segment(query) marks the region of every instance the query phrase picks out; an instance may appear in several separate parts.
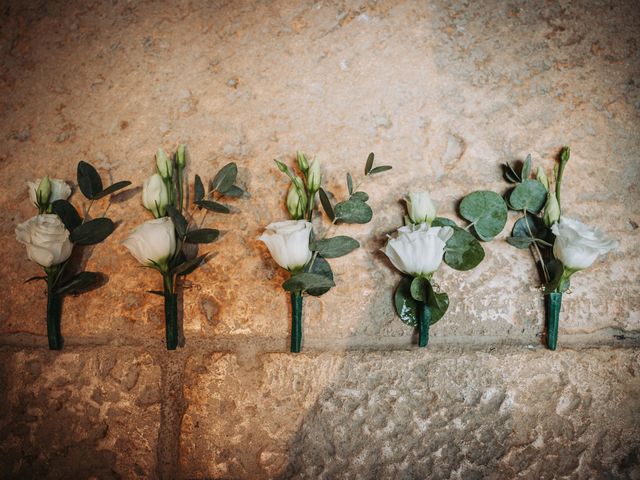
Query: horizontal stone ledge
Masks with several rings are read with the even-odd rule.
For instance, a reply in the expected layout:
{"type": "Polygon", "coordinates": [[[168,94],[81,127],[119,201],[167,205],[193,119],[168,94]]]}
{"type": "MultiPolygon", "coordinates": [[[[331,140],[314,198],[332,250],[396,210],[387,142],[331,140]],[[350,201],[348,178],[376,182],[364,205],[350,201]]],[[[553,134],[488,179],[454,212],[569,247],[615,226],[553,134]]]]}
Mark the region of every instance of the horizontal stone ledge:
{"type": "MultiPolygon", "coordinates": [[[[417,347],[417,335],[401,337],[358,336],[354,337],[319,337],[307,335],[303,337],[303,351],[363,351],[412,350],[417,347]]],[[[249,350],[261,353],[278,352],[284,353],[289,351],[290,338],[240,335],[228,335],[208,338],[187,338],[183,346],[178,346],[178,352],[195,350],[240,352],[249,350]]],[[[518,346],[530,349],[544,349],[543,338],[539,335],[497,336],[493,335],[481,336],[464,335],[450,336],[434,336],[429,339],[428,349],[438,349],[456,347],[471,351],[512,346],[518,346]]],[[[557,346],[587,347],[610,346],[624,348],[632,348],[640,346],[640,331],[626,331],[615,329],[604,329],[592,333],[560,334],[557,346]]],[[[65,337],[65,349],[72,349],[96,347],[125,348],[142,348],[161,351],[165,348],[162,338],[138,338],[126,337],[117,339],[106,337],[65,337]]],[[[44,349],[48,348],[46,337],[25,333],[5,334],[0,339],[0,347],[44,349]]]]}

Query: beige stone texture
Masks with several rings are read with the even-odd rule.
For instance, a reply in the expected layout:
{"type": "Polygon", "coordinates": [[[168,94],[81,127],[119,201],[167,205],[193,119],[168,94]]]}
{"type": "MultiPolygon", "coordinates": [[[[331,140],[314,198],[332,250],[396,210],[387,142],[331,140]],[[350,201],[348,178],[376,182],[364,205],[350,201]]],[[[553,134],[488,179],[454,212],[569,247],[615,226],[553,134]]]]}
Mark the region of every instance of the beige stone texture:
{"type": "MultiPolygon", "coordinates": [[[[637,349],[640,344],[640,189],[640,10],[636,1],[506,2],[408,1],[156,1],[0,0],[0,241],[4,248],[0,280],[0,354],[3,358],[0,452],[4,476],[26,478],[113,478],[424,478],[427,472],[434,478],[639,478],[637,349]],[[411,189],[429,189],[442,214],[464,224],[455,211],[460,198],[474,190],[508,191],[499,165],[531,156],[549,171],[562,145],[573,148],[562,191],[565,213],[598,227],[620,241],[620,248],[573,278],[571,293],[564,298],[557,354],[541,349],[545,315],[532,255],[504,242],[516,217],[511,213],[506,230],[485,246],[486,260],[470,273],[441,268],[435,279],[452,299],[448,314],[432,329],[429,349],[415,352],[415,333],[396,318],[391,297],[400,277],[379,250],[403,218],[402,197],[411,189]],[[189,174],[209,179],[228,161],[238,163],[238,182],[249,193],[231,201],[232,215],[209,214],[204,224],[224,231],[219,241],[200,250],[214,253],[208,264],[188,277],[182,296],[183,340],[177,352],[166,353],[161,299],[146,292],[161,287],[159,274],[141,268],[120,243],[137,224],[152,217],[140,205],[140,185],[153,171],[156,148],[173,149],[182,141],[189,146],[189,174]],[[285,219],[286,178],[274,167],[274,157],[292,164],[297,148],[320,158],[327,189],[343,199],[347,170],[359,183],[368,152],[394,169],[364,182],[375,216],[369,225],[340,226],[334,233],[357,237],[362,247],[347,257],[331,260],[338,285],[325,296],[305,300],[303,355],[288,355],[290,306],[281,286],[286,277],[257,238],[269,222],[285,219]],[[81,253],[85,269],[104,272],[110,280],[98,290],[65,299],[63,317],[64,352],[47,352],[44,285],[40,282],[22,283],[41,272],[15,240],[14,228],[34,214],[24,182],[46,174],[73,182],[78,160],[94,163],[106,181],[132,180],[130,191],[94,203],[91,215],[107,214],[119,224],[109,240],[81,253]],[[130,370],[140,375],[130,388],[124,379],[130,370]]],[[[318,233],[325,232],[329,222],[319,211],[314,219],[318,233]]],[[[76,190],[71,200],[81,211],[89,205],[76,190]]]]}

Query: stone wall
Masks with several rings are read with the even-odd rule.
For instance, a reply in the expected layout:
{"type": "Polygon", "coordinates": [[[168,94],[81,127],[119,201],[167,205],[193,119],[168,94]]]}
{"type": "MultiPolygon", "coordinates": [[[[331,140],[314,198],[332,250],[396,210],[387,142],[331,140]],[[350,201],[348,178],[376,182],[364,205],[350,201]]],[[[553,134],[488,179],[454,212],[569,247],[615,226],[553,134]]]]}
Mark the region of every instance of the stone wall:
{"type": "MultiPolygon", "coordinates": [[[[640,478],[640,245],[638,241],[640,127],[640,10],[635,2],[528,2],[223,1],[0,2],[0,179],[0,240],[5,247],[0,282],[0,475],[4,478],[576,478],[640,478]],[[138,187],[151,171],[157,146],[173,149],[180,141],[188,144],[193,173],[209,178],[226,162],[236,161],[246,197],[232,201],[232,215],[209,215],[207,222],[225,233],[210,249],[217,254],[188,280],[183,293],[184,345],[174,352],[164,350],[161,299],[145,292],[159,287],[159,275],[140,269],[120,243],[144,217],[138,188],[115,197],[108,214],[120,222],[113,236],[84,255],[88,269],[105,272],[110,280],[103,288],[64,301],[64,351],[47,351],[43,284],[22,282],[40,271],[13,237],[16,225],[34,214],[24,183],[45,173],[72,181],[78,160],[87,159],[111,180],[131,179],[138,187]],[[467,274],[443,267],[436,278],[453,303],[445,318],[433,327],[430,347],[418,351],[412,331],[395,317],[391,297],[400,276],[379,252],[387,234],[402,223],[404,193],[417,187],[430,190],[443,215],[455,218],[458,198],[475,189],[506,190],[499,164],[532,156],[549,170],[561,145],[573,147],[563,189],[564,210],[619,239],[620,249],[576,277],[563,305],[558,352],[542,348],[543,307],[532,256],[503,242],[514,218],[497,240],[485,245],[486,260],[467,274]],[[305,301],[304,352],[287,354],[290,308],[280,285],[285,277],[257,239],[266,224],[286,217],[283,197],[288,180],[274,168],[273,157],[292,163],[297,148],[321,158],[328,189],[344,196],[347,169],[358,179],[368,152],[395,169],[366,183],[375,217],[369,225],[340,227],[339,232],[357,237],[363,248],[332,262],[338,286],[325,296],[305,301]]],[[[72,199],[78,208],[86,207],[77,193],[72,199]]],[[[102,213],[105,199],[91,208],[102,213]]],[[[317,229],[327,228],[318,214],[317,229]]]]}

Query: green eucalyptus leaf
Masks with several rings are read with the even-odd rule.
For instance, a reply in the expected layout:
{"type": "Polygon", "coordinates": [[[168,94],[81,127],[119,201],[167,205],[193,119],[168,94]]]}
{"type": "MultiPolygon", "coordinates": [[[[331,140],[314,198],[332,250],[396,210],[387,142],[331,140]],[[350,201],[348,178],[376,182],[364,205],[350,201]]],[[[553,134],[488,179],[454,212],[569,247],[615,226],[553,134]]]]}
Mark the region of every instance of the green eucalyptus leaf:
{"type": "Polygon", "coordinates": [[[427,301],[428,306],[431,311],[431,317],[430,324],[433,325],[443,317],[447,310],[449,306],[449,299],[448,294],[444,292],[436,293],[432,286],[429,282],[428,286],[427,301]]]}
{"type": "MultiPolygon", "coordinates": [[[[544,285],[544,292],[548,294],[557,290],[561,282],[564,271],[563,263],[556,259],[554,259],[546,263],[546,268],[548,273],[550,277],[550,281],[544,285]]],[[[568,277],[567,279],[565,279],[564,291],[569,288],[570,285],[568,277]]]]}
{"type": "Polygon", "coordinates": [[[535,214],[539,213],[546,203],[547,196],[547,192],[544,186],[540,181],[528,179],[517,185],[510,194],[509,201],[512,209],[522,211],[526,211],[535,214]]]}
{"type": "Polygon", "coordinates": [[[332,280],[323,275],[314,273],[303,272],[293,276],[283,283],[284,290],[291,292],[302,292],[311,289],[330,288],[335,285],[332,280]]]}
{"type": "Polygon", "coordinates": [[[503,163],[503,172],[505,179],[511,183],[519,183],[523,180],[521,178],[509,163],[505,163],[504,165],[503,163]]]}
{"type": "Polygon", "coordinates": [[[453,221],[445,217],[437,217],[432,221],[431,226],[437,227],[448,226],[453,227],[457,227],[456,223],[453,221]]]}
{"type": "Polygon", "coordinates": [[[84,271],[77,274],[72,277],[62,285],[54,292],[56,296],[67,294],[77,294],[88,290],[98,285],[101,281],[103,277],[100,273],[84,271]]]}
{"type": "Polygon", "coordinates": [[[372,151],[368,156],[366,162],[364,172],[366,177],[366,175],[368,175],[371,170],[373,166],[374,160],[374,154],[372,151]]]}
{"type": "Polygon", "coordinates": [[[367,223],[371,220],[373,213],[371,209],[367,203],[358,200],[350,199],[336,204],[335,209],[335,218],[340,221],[350,224],[363,224],[367,223]]]}
{"type": "Polygon", "coordinates": [[[384,165],[382,166],[374,167],[374,168],[370,170],[369,175],[373,175],[374,174],[379,173],[392,169],[392,166],[384,165]]]}
{"type": "Polygon", "coordinates": [[[79,161],[77,168],[77,177],[78,185],[83,195],[90,200],[95,199],[95,196],[103,190],[102,182],[100,176],[95,168],[90,164],[84,161],[79,161]]]}
{"type": "Polygon", "coordinates": [[[185,217],[172,205],[168,205],[166,209],[168,214],[172,221],[178,235],[181,239],[185,237],[187,230],[188,223],[185,217]]]}
{"type": "Polygon", "coordinates": [[[70,232],[70,241],[76,244],[87,245],[99,243],[108,237],[115,229],[115,225],[109,218],[104,217],[91,220],[80,225],[70,232]]]}
{"type": "Polygon", "coordinates": [[[491,240],[502,231],[507,222],[508,209],[502,197],[496,193],[491,191],[477,191],[465,196],[460,205],[460,213],[462,217],[473,223],[473,227],[478,236],[482,240],[487,241],[491,240]]]}
{"type": "Polygon", "coordinates": [[[194,185],[194,203],[196,203],[204,199],[205,191],[204,185],[200,176],[196,174],[195,176],[194,185]]]}
{"type": "Polygon", "coordinates": [[[540,217],[531,214],[527,214],[515,222],[511,235],[512,237],[523,238],[530,238],[531,240],[538,239],[544,240],[545,242],[552,243],[554,238],[553,234],[540,217]]]}
{"type": "Polygon", "coordinates": [[[230,208],[218,202],[207,200],[202,200],[194,203],[199,207],[204,208],[208,210],[220,213],[230,213],[230,208]]]}
{"type": "Polygon", "coordinates": [[[517,248],[521,249],[525,249],[530,247],[533,242],[534,244],[534,239],[529,237],[508,237],[506,240],[509,244],[517,248]]]}
{"type": "Polygon", "coordinates": [[[76,210],[71,203],[66,200],[56,200],[51,204],[52,212],[58,216],[64,224],[67,229],[71,232],[81,224],[82,224],[82,219],[76,210]]]}
{"type": "Polygon", "coordinates": [[[350,195],[353,193],[353,182],[351,174],[348,172],[347,171],[346,178],[348,189],[348,191],[350,195]]]}
{"type": "Polygon", "coordinates": [[[311,245],[311,249],[318,252],[322,257],[329,258],[335,258],[343,256],[358,248],[360,245],[358,241],[348,236],[337,236],[331,238],[314,241],[311,245]]]}
{"type": "Polygon", "coordinates": [[[233,162],[228,164],[221,168],[212,181],[212,189],[221,193],[224,193],[228,190],[234,185],[237,175],[237,165],[233,162]]]}
{"type": "Polygon", "coordinates": [[[184,238],[185,242],[189,243],[198,244],[205,244],[210,243],[216,240],[220,234],[219,230],[210,228],[201,228],[203,229],[192,230],[187,232],[184,238]]]}
{"type": "Polygon", "coordinates": [[[417,326],[417,310],[419,302],[413,299],[410,289],[413,279],[405,275],[401,280],[394,294],[394,303],[397,315],[401,320],[404,323],[412,327],[417,326]]]}
{"type": "Polygon", "coordinates": [[[197,257],[186,261],[178,265],[172,269],[170,273],[176,275],[180,275],[185,276],[193,272],[193,271],[204,263],[208,255],[209,254],[204,254],[197,257]]]}
{"type": "Polygon", "coordinates": [[[521,176],[522,179],[525,180],[529,179],[532,167],[532,158],[530,154],[528,154],[523,164],[521,176]]]}
{"type": "Polygon", "coordinates": [[[243,189],[233,184],[230,188],[223,193],[224,196],[233,197],[242,197],[244,193],[243,189]]]}
{"type": "Polygon", "coordinates": [[[130,181],[119,181],[109,186],[94,196],[93,199],[96,200],[100,199],[106,196],[124,188],[132,184],[130,181]]]}
{"type": "Polygon", "coordinates": [[[423,302],[426,300],[427,290],[429,285],[429,281],[425,278],[421,277],[415,277],[412,281],[410,287],[410,293],[413,299],[419,302],[423,302]]]}
{"type": "Polygon", "coordinates": [[[483,260],[485,253],[479,241],[472,235],[464,229],[457,227],[452,227],[454,232],[453,236],[447,241],[444,258],[445,263],[456,270],[465,271],[474,268],[483,260]]]}
{"type": "Polygon", "coordinates": [[[351,194],[350,199],[357,200],[364,202],[365,202],[369,199],[369,195],[365,192],[361,191],[358,191],[351,194]]]}
{"type": "Polygon", "coordinates": [[[319,193],[319,197],[324,210],[327,215],[332,222],[335,218],[335,214],[332,206],[328,196],[324,189],[320,187],[319,193]]]}
{"type": "Polygon", "coordinates": [[[40,280],[46,281],[47,280],[47,276],[34,276],[29,278],[22,283],[26,284],[29,283],[33,281],[40,280]]]}
{"type": "MultiPolygon", "coordinates": [[[[310,261],[305,267],[304,271],[324,276],[333,282],[334,278],[332,270],[329,263],[321,256],[317,255],[309,271],[310,261]]],[[[320,296],[329,291],[331,287],[324,287],[320,288],[312,288],[307,290],[307,293],[314,296],[320,296]]]]}

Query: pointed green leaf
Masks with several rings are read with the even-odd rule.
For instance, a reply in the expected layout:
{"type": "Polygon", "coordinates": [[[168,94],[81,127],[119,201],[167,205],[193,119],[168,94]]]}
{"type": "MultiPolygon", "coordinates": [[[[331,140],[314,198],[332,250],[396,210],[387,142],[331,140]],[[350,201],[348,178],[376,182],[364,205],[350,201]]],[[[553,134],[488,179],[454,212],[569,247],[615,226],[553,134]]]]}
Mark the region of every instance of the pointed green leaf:
{"type": "Polygon", "coordinates": [[[224,193],[232,187],[236,180],[237,174],[237,165],[233,162],[228,164],[221,168],[214,178],[212,182],[212,189],[221,193],[224,193]]]}
{"type": "Polygon", "coordinates": [[[195,176],[194,185],[194,203],[196,203],[202,200],[203,200],[205,193],[205,188],[200,176],[196,174],[195,176]]]}
{"type": "Polygon", "coordinates": [[[235,185],[233,185],[227,190],[223,193],[224,196],[235,197],[242,197],[244,193],[243,189],[235,185]]]}
{"type": "Polygon", "coordinates": [[[188,223],[185,217],[172,205],[167,205],[167,213],[171,219],[178,235],[181,239],[185,237],[187,231],[188,223]]]}
{"type": "Polygon", "coordinates": [[[547,196],[547,192],[544,186],[540,181],[528,179],[522,183],[517,185],[511,193],[509,198],[509,202],[513,210],[525,211],[535,214],[539,213],[546,203],[547,196]]]}
{"type": "Polygon", "coordinates": [[[111,185],[100,192],[93,197],[94,201],[102,198],[126,187],[132,184],[130,181],[120,181],[111,185]]]}
{"type": "Polygon", "coordinates": [[[503,168],[503,172],[505,179],[511,183],[520,183],[521,181],[521,177],[517,174],[513,168],[509,163],[506,163],[502,165],[503,168]]]}
{"type": "Polygon", "coordinates": [[[81,272],[75,275],[58,288],[55,293],[56,296],[67,294],[77,294],[89,290],[93,287],[98,286],[104,277],[101,273],[93,272],[84,271],[86,272],[81,272]]]}
{"type": "Polygon", "coordinates": [[[371,170],[373,166],[374,160],[374,154],[372,151],[368,156],[366,162],[364,172],[366,177],[366,175],[368,175],[371,170]]]}
{"type": "Polygon", "coordinates": [[[204,228],[202,229],[192,230],[186,233],[185,240],[186,243],[203,244],[210,243],[216,240],[220,234],[219,230],[210,228],[204,228]]]}
{"type": "Polygon", "coordinates": [[[316,241],[311,244],[311,249],[318,252],[322,257],[329,258],[335,258],[343,256],[358,248],[360,245],[358,241],[348,236],[337,236],[330,238],[316,241]]]}
{"type": "MultiPolygon", "coordinates": [[[[334,281],[333,273],[329,263],[325,260],[322,256],[318,255],[313,263],[309,271],[310,261],[305,267],[304,271],[324,276],[332,282],[334,281]]],[[[312,288],[307,290],[307,293],[313,296],[320,296],[329,291],[331,287],[323,287],[319,288],[312,288]]]]}
{"type": "Polygon", "coordinates": [[[350,195],[353,193],[353,182],[351,174],[348,172],[347,171],[346,177],[347,181],[348,191],[350,195]]]}
{"type": "Polygon", "coordinates": [[[196,205],[202,208],[212,211],[222,213],[230,213],[229,207],[214,201],[204,200],[200,200],[202,201],[196,202],[196,205]]]}
{"type": "Polygon", "coordinates": [[[480,243],[473,235],[461,228],[457,227],[452,227],[454,231],[453,236],[447,241],[444,258],[445,263],[456,270],[465,271],[474,268],[483,260],[485,253],[480,243]]]}
{"type": "Polygon", "coordinates": [[[319,193],[319,197],[324,210],[327,215],[332,222],[335,217],[334,211],[330,201],[327,194],[323,188],[320,188],[319,193]]]}
{"type": "Polygon", "coordinates": [[[71,203],[66,200],[56,200],[51,204],[52,212],[59,216],[59,217],[64,224],[67,229],[71,232],[76,228],[82,223],[82,219],[76,210],[71,203]]]}
{"type": "Polygon", "coordinates": [[[309,289],[330,288],[335,286],[334,282],[330,279],[323,275],[312,273],[300,273],[293,276],[283,283],[284,290],[291,292],[301,292],[309,289]]]}
{"type": "Polygon", "coordinates": [[[193,272],[193,271],[204,263],[208,255],[209,254],[205,254],[184,262],[178,265],[171,270],[171,274],[180,275],[185,276],[193,272]]]}
{"type": "Polygon", "coordinates": [[[85,198],[92,199],[103,190],[101,178],[96,169],[90,164],[84,161],[79,161],[77,168],[77,179],[78,185],[85,198]]]}
{"type": "Polygon", "coordinates": [[[115,225],[109,218],[104,217],[91,220],[80,225],[70,232],[70,241],[76,244],[87,245],[99,243],[108,237],[115,229],[115,225]]]}
{"type": "Polygon", "coordinates": [[[373,175],[374,174],[379,173],[392,169],[392,166],[384,165],[383,166],[379,166],[374,168],[370,170],[369,175],[373,175]]]}
{"type": "Polygon", "coordinates": [[[335,209],[335,218],[340,221],[351,224],[355,223],[359,224],[363,224],[367,223],[371,220],[373,213],[371,209],[367,203],[357,200],[351,199],[346,201],[336,204],[335,209]]]}
{"type": "Polygon", "coordinates": [[[523,164],[521,176],[522,179],[525,180],[529,179],[532,167],[532,158],[530,154],[528,154],[523,164]]]}
{"type": "Polygon", "coordinates": [[[500,233],[506,224],[508,213],[508,208],[501,196],[492,191],[477,191],[465,196],[460,205],[460,213],[462,217],[473,223],[473,227],[481,240],[487,241],[491,240],[500,233]]]}
{"type": "Polygon", "coordinates": [[[36,280],[42,280],[46,281],[47,280],[47,276],[33,276],[23,282],[25,284],[29,283],[36,280]]]}

